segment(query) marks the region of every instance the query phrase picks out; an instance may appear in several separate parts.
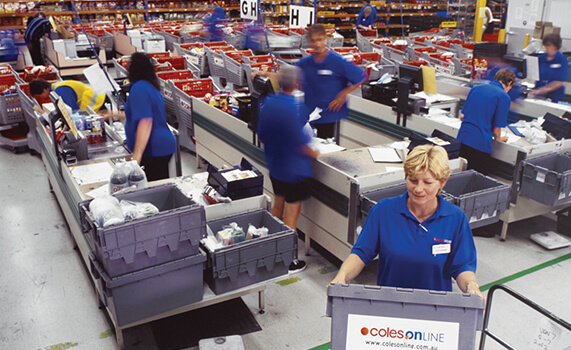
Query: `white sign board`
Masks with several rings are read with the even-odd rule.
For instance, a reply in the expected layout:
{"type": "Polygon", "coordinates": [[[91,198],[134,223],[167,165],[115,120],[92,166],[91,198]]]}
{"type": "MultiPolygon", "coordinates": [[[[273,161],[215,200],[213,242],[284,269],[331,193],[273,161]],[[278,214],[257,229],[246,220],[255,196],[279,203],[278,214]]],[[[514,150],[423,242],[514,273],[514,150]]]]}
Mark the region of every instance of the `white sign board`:
{"type": "Polygon", "coordinates": [[[257,20],[258,18],[258,1],[256,0],[240,0],[240,16],[242,19],[257,20]]]}
{"type": "Polygon", "coordinates": [[[306,7],[300,6],[290,5],[290,19],[289,24],[291,28],[305,28],[313,24],[314,14],[314,7],[306,7]]]}
{"type": "Polygon", "coordinates": [[[387,317],[360,315],[348,314],[346,349],[359,350],[392,350],[396,348],[407,348],[449,350],[455,350],[459,348],[459,323],[453,322],[432,321],[387,317]]]}

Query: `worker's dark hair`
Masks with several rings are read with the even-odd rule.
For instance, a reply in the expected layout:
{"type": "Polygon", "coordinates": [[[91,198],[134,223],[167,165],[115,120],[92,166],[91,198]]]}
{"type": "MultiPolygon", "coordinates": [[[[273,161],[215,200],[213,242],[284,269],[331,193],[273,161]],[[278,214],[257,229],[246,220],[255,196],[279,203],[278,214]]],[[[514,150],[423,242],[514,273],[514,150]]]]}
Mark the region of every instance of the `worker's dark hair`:
{"type": "Polygon", "coordinates": [[[362,1],[368,4],[370,4],[371,1],[369,0],[364,0],[362,1]]]}
{"type": "Polygon", "coordinates": [[[559,34],[551,33],[550,34],[546,34],[543,38],[542,43],[543,45],[550,44],[554,45],[557,49],[558,50],[560,49],[562,44],[562,40],[559,34]]]}
{"type": "Polygon", "coordinates": [[[31,96],[40,95],[41,95],[46,88],[50,88],[51,86],[52,85],[45,80],[41,79],[35,79],[37,80],[32,80],[29,84],[29,92],[31,96]]]}
{"type": "Polygon", "coordinates": [[[511,84],[515,84],[515,76],[514,72],[508,69],[500,69],[496,74],[494,79],[501,82],[502,83],[507,86],[511,84]]]}
{"type": "Polygon", "coordinates": [[[307,31],[307,37],[310,38],[314,35],[326,35],[326,31],[323,25],[319,24],[314,24],[308,28],[307,31]]]}
{"type": "Polygon", "coordinates": [[[39,17],[46,18],[46,14],[42,11],[38,12],[34,17],[39,17]]]}
{"type": "Polygon", "coordinates": [[[129,67],[128,72],[128,78],[131,84],[141,80],[147,81],[153,85],[156,89],[160,91],[159,79],[156,74],[155,69],[150,57],[144,53],[140,52],[136,52],[131,55],[129,67]]]}

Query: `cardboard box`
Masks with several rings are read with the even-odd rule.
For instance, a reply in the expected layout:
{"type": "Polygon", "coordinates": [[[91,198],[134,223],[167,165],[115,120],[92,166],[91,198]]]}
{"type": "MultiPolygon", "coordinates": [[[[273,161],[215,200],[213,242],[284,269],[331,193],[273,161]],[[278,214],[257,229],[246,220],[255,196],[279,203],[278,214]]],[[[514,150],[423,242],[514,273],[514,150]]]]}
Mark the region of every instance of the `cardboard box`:
{"type": "Polygon", "coordinates": [[[57,25],[56,29],[59,34],[60,34],[60,38],[65,39],[71,39],[75,38],[75,35],[71,32],[66,29],[63,25],[57,25]]]}
{"type": "Polygon", "coordinates": [[[534,30],[533,34],[533,38],[536,39],[542,39],[545,34],[545,28],[548,28],[553,27],[553,23],[551,22],[536,21],[534,30]]]}
{"type": "Polygon", "coordinates": [[[544,27],[543,34],[542,38],[546,36],[544,35],[551,34],[555,34],[560,35],[561,29],[560,27],[544,27]]]}

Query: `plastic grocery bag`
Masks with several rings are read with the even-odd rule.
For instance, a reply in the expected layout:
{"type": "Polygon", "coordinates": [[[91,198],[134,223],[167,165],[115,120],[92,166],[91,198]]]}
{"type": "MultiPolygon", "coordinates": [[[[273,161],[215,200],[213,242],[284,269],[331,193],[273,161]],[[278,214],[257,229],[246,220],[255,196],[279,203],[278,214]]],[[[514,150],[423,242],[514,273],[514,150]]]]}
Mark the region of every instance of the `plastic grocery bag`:
{"type": "Polygon", "coordinates": [[[92,214],[100,227],[106,227],[110,225],[122,223],[125,221],[119,202],[116,198],[109,195],[105,195],[92,200],[89,205],[89,209],[92,214]]]}
{"type": "Polygon", "coordinates": [[[121,200],[120,205],[121,209],[124,216],[125,220],[131,220],[153,215],[158,214],[159,212],[158,208],[151,203],[137,202],[126,200],[121,200]]]}

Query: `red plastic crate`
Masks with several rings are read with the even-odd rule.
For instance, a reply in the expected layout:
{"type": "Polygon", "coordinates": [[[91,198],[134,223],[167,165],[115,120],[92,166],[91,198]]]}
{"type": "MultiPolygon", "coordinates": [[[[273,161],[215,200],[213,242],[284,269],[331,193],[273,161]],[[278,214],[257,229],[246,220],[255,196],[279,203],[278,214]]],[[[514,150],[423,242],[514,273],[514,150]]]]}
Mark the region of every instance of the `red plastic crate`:
{"type": "Polygon", "coordinates": [[[271,28],[271,30],[277,33],[285,35],[289,35],[289,28],[271,28]]]}
{"type": "Polygon", "coordinates": [[[157,74],[158,78],[165,80],[178,80],[193,79],[193,75],[191,71],[189,70],[177,70],[175,71],[170,71],[158,72],[157,74]]]}
{"type": "Polygon", "coordinates": [[[381,57],[381,54],[377,52],[372,52],[368,53],[360,53],[359,56],[360,56],[362,60],[364,60],[372,62],[376,62],[380,61],[381,57]]]}
{"type": "Polygon", "coordinates": [[[441,41],[435,41],[434,44],[438,46],[446,47],[450,47],[451,43],[448,41],[443,40],[441,41]]]}
{"type": "Polygon", "coordinates": [[[0,75],[5,75],[14,73],[13,72],[11,66],[7,65],[2,65],[4,66],[0,66],[0,75]]]}
{"type": "Polygon", "coordinates": [[[187,80],[173,81],[174,85],[190,96],[193,96],[199,98],[204,97],[208,93],[213,93],[213,87],[214,89],[213,81],[208,78],[206,79],[199,79],[187,80]]]}
{"type": "Polygon", "coordinates": [[[184,70],[185,66],[184,56],[172,56],[170,57],[160,57],[156,58],[157,62],[160,64],[166,62],[170,62],[174,70],[184,70]]]}
{"type": "MultiPolygon", "coordinates": [[[[269,72],[273,71],[273,65],[270,63],[256,63],[249,65],[253,68],[258,68],[259,71],[269,72]]],[[[280,67],[281,66],[277,63],[274,65],[276,66],[276,70],[279,71],[280,67]]]]}
{"type": "Polygon", "coordinates": [[[334,48],[333,50],[341,54],[354,53],[358,53],[359,51],[360,50],[356,47],[342,47],[340,48],[334,48]]]}
{"type": "Polygon", "coordinates": [[[413,49],[417,52],[420,52],[433,53],[437,52],[437,48],[433,47],[416,47],[413,49]]]}
{"type": "Polygon", "coordinates": [[[224,41],[220,41],[218,42],[214,42],[202,43],[203,46],[213,48],[213,47],[228,46],[228,43],[224,41]]]}
{"type": "Polygon", "coordinates": [[[242,59],[240,59],[244,56],[253,56],[253,52],[250,50],[239,50],[237,51],[232,51],[224,53],[230,58],[238,62],[242,62],[242,59]]]}
{"type": "Polygon", "coordinates": [[[424,65],[427,65],[427,62],[423,60],[411,60],[407,61],[404,61],[403,64],[405,64],[413,66],[420,67],[424,65]]]}
{"type": "Polygon", "coordinates": [[[3,91],[15,85],[16,79],[16,77],[12,74],[8,74],[4,75],[0,75],[0,91],[3,91]]]}
{"type": "Polygon", "coordinates": [[[367,37],[376,37],[377,35],[377,34],[376,30],[359,30],[359,32],[362,36],[367,37]]]}
{"type": "Polygon", "coordinates": [[[223,52],[236,51],[235,47],[230,45],[226,46],[223,46],[211,48],[213,51],[218,52],[223,52]]]}
{"type": "Polygon", "coordinates": [[[154,53],[147,53],[148,56],[154,58],[158,59],[162,58],[166,58],[171,57],[171,56],[170,52],[158,52],[154,53]]]}
{"type": "Polygon", "coordinates": [[[298,34],[303,35],[305,34],[305,28],[289,28],[290,32],[294,32],[298,34]]]}
{"type": "Polygon", "coordinates": [[[254,63],[258,63],[271,62],[271,60],[272,60],[270,55],[255,55],[257,56],[252,56],[248,57],[249,61],[254,63]]]}

